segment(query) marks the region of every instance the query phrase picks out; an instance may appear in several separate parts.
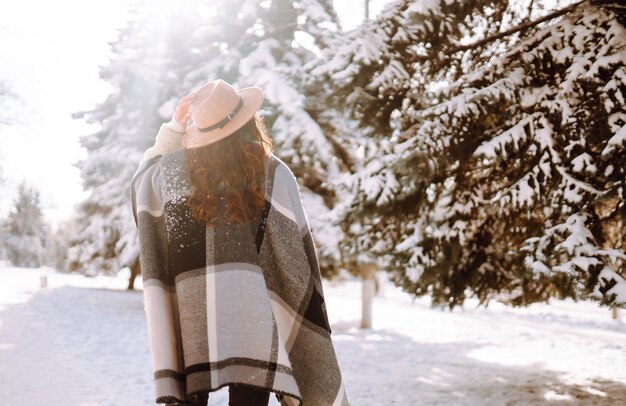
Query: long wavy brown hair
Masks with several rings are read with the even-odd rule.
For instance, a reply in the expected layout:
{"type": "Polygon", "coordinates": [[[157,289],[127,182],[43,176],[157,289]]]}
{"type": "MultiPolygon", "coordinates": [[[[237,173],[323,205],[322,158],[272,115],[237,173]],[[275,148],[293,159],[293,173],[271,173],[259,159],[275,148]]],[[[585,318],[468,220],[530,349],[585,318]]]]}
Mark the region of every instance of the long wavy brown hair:
{"type": "Polygon", "coordinates": [[[226,199],[226,211],[230,220],[241,223],[249,221],[260,213],[265,203],[264,192],[264,161],[273,150],[273,144],[268,134],[264,120],[256,113],[243,127],[220,141],[202,147],[185,150],[185,161],[192,191],[186,201],[194,218],[210,227],[215,226],[215,219],[219,206],[220,194],[226,199]]]}

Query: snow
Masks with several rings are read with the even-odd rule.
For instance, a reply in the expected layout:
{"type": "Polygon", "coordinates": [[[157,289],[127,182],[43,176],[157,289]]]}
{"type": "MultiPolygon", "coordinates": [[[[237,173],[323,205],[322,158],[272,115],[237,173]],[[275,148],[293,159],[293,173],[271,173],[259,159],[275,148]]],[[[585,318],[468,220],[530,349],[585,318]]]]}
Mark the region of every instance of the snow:
{"type": "Polygon", "coordinates": [[[407,12],[412,13],[425,15],[434,14],[441,14],[440,1],[438,0],[422,0],[424,1],[414,2],[408,7],[407,12]]]}
{"type": "Polygon", "coordinates": [[[581,172],[584,170],[591,173],[596,173],[597,168],[592,162],[592,157],[588,153],[584,152],[579,155],[572,160],[573,168],[572,168],[574,172],[581,172]]]}
{"type": "Polygon", "coordinates": [[[618,149],[619,146],[626,144],[626,125],[622,126],[619,131],[618,131],[608,140],[607,145],[602,152],[602,155],[606,155],[618,149]]]}
{"type": "Polygon", "coordinates": [[[570,255],[579,254],[592,255],[594,250],[589,248],[589,242],[593,240],[593,236],[590,230],[585,226],[585,222],[588,216],[578,213],[568,216],[564,224],[564,227],[567,231],[568,234],[566,239],[554,247],[555,252],[564,249],[570,255]]]}
{"type": "Polygon", "coordinates": [[[608,290],[607,294],[609,295],[616,294],[616,301],[622,303],[626,302],[626,280],[619,275],[611,269],[605,266],[599,274],[599,278],[602,278],[615,281],[615,285],[610,289],[608,290]]]}
{"type": "Polygon", "coordinates": [[[397,83],[406,81],[410,79],[410,75],[404,68],[401,62],[394,60],[390,60],[382,71],[373,78],[372,82],[367,85],[367,88],[373,90],[388,86],[388,84],[393,83],[397,83]]]}
{"type": "MultiPolygon", "coordinates": [[[[379,273],[380,292],[373,301],[373,329],[359,329],[361,284],[353,278],[323,283],[333,339],[352,405],[525,405],[562,404],[614,405],[626,398],[626,364],[622,361],[626,347],[626,322],[611,320],[609,310],[591,302],[554,301],[550,304],[535,304],[523,309],[509,308],[495,302],[487,308],[477,308],[474,300],[468,300],[465,307],[449,311],[431,307],[427,298],[413,300],[379,273]]],[[[24,406],[46,404],[82,405],[151,405],[153,387],[141,291],[126,291],[126,273],[116,277],[99,276],[92,278],[76,274],[62,274],[50,269],[22,269],[0,266],[0,391],[4,404],[24,406]],[[48,288],[40,288],[40,276],[47,273],[48,288]]],[[[227,391],[226,387],[211,395],[210,405],[227,405],[227,391]]],[[[270,405],[278,404],[273,396],[270,405]]]]}
{"type": "Polygon", "coordinates": [[[520,107],[524,108],[528,108],[538,104],[546,98],[554,93],[550,86],[545,85],[540,87],[534,87],[522,88],[520,91],[520,107]]]}

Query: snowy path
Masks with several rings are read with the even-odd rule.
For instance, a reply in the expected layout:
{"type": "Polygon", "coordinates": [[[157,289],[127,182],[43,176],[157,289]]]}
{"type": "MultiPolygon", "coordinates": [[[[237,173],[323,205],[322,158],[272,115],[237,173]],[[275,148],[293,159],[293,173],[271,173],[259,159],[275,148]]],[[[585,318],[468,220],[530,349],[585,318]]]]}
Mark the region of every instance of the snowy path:
{"type": "MultiPolygon", "coordinates": [[[[467,307],[453,312],[430,308],[427,299],[412,300],[386,281],[374,304],[374,329],[362,330],[357,328],[360,315],[360,285],[355,281],[332,283],[324,281],[324,285],[334,342],[352,405],[528,405],[551,404],[626,405],[626,323],[611,321],[609,311],[590,303],[556,302],[550,305],[534,305],[526,309],[510,309],[494,303],[488,309],[467,307]]],[[[153,388],[141,291],[126,292],[124,279],[100,277],[91,279],[76,275],[49,273],[47,289],[39,289],[39,271],[0,267],[0,405],[22,406],[41,405],[151,405],[153,388]]],[[[227,405],[227,390],[223,389],[210,396],[210,405],[227,405]]]]}

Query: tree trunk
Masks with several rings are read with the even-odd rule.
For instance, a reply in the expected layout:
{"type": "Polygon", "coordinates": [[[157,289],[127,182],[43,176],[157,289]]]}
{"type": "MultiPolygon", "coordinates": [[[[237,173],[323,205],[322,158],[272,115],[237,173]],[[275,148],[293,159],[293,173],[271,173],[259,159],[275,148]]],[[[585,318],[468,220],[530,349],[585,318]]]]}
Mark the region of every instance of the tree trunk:
{"type": "Polygon", "coordinates": [[[372,302],[376,292],[376,285],[374,275],[376,268],[374,264],[364,264],[360,267],[360,271],[362,282],[362,311],[361,328],[372,328],[372,302]]]}
{"type": "Polygon", "coordinates": [[[136,260],[130,268],[131,269],[131,273],[129,279],[129,283],[127,289],[130,290],[134,290],[134,283],[137,276],[141,274],[141,269],[139,260],[136,260]]]}

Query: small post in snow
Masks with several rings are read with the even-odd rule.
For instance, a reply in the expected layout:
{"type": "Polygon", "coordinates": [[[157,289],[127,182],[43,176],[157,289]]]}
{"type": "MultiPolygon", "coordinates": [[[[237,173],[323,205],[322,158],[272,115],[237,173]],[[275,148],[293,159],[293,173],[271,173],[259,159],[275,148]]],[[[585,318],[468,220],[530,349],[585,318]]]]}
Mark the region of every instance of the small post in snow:
{"type": "Polygon", "coordinates": [[[40,276],[40,287],[42,288],[46,288],[47,286],[47,272],[43,270],[40,276]]]}
{"type": "Polygon", "coordinates": [[[376,269],[376,264],[368,263],[360,265],[360,271],[362,282],[362,311],[361,328],[372,328],[372,304],[376,289],[375,284],[374,276],[376,269]]]}

